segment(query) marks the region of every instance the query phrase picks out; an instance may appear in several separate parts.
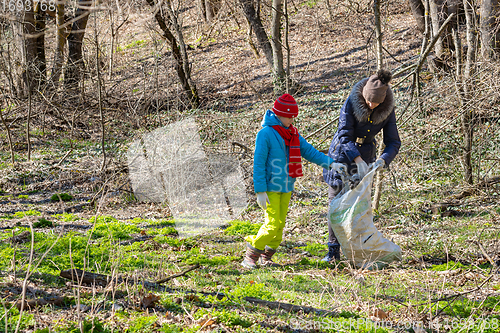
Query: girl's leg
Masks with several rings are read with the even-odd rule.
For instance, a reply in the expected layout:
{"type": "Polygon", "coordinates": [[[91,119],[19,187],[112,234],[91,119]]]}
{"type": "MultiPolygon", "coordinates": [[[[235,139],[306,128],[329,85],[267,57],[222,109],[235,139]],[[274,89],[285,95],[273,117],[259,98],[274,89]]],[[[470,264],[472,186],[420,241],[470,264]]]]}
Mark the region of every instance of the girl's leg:
{"type": "MultiPolygon", "coordinates": [[[[266,245],[272,244],[275,237],[280,233],[282,238],[282,232],[285,221],[281,219],[283,215],[286,217],[286,210],[283,214],[282,209],[283,208],[282,199],[282,195],[285,195],[285,201],[287,196],[288,198],[286,208],[287,211],[288,207],[288,203],[291,196],[291,192],[289,193],[267,192],[270,203],[269,203],[265,212],[265,222],[259,230],[257,234],[248,236],[244,239],[254,248],[260,250],[264,250],[266,245]]],[[[281,237],[279,241],[281,242],[281,237]]]]}
{"type": "Polygon", "coordinates": [[[286,219],[288,211],[289,204],[291,197],[292,191],[287,193],[280,193],[280,207],[279,226],[277,230],[274,238],[267,244],[271,249],[276,250],[281,243],[283,236],[283,230],[286,223],[286,219]]]}

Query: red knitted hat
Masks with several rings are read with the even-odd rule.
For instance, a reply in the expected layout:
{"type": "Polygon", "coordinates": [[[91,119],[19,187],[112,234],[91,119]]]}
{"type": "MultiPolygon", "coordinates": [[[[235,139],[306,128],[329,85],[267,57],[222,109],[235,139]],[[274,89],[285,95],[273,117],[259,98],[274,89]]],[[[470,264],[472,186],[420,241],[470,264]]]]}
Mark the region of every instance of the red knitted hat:
{"type": "Polygon", "coordinates": [[[294,98],[289,94],[283,94],[282,96],[277,99],[276,100],[272,109],[275,114],[279,116],[290,118],[294,118],[297,117],[298,113],[298,107],[296,102],[294,98]]]}

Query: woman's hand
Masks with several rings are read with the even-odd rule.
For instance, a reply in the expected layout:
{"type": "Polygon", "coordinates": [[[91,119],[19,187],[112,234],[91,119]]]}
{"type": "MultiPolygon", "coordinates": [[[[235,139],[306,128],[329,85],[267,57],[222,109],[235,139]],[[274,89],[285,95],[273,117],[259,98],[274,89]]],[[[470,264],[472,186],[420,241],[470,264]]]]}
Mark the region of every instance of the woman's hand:
{"type": "Polygon", "coordinates": [[[358,175],[359,173],[360,179],[361,179],[365,178],[364,177],[368,172],[369,167],[368,166],[366,162],[359,156],[354,159],[355,163],[356,161],[357,171],[358,175]]]}

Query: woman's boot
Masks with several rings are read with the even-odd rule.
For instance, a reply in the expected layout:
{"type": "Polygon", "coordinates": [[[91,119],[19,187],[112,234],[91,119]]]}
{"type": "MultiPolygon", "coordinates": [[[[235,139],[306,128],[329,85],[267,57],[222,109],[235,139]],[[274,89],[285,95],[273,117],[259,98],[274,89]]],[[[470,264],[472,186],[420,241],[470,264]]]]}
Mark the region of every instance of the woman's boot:
{"type": "Polygon", "coordinates": [[[332,243],[329,242],[327,243],[328,247],[328,252],[326,256],[321,260],[324,262],[329,262],[333,260],[340,260],[340,244],[336,243],[332,243]]]}

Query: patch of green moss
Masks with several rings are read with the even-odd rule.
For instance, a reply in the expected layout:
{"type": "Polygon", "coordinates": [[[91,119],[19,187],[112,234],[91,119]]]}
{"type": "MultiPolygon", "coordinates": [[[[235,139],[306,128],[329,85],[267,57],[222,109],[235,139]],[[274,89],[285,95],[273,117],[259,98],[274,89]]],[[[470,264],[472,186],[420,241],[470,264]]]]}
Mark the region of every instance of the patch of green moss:
{"type": "Polygon", "coordinates": [[[48,220],[44,218],[40,218],[38,222],[33,223],[33,227],[35,228],[39,228],[54,227],[55,225],[53,222],[48,220]]]}
{"type": "Polygon", "coordinates": [[[72,200],[73,198],[73,196],[69,194],[65,193],[61,193],[59,194],[55,194],[51,196],[50,201],[53,202],[60,202],[58,201],[68,202],[72,200]]]}

